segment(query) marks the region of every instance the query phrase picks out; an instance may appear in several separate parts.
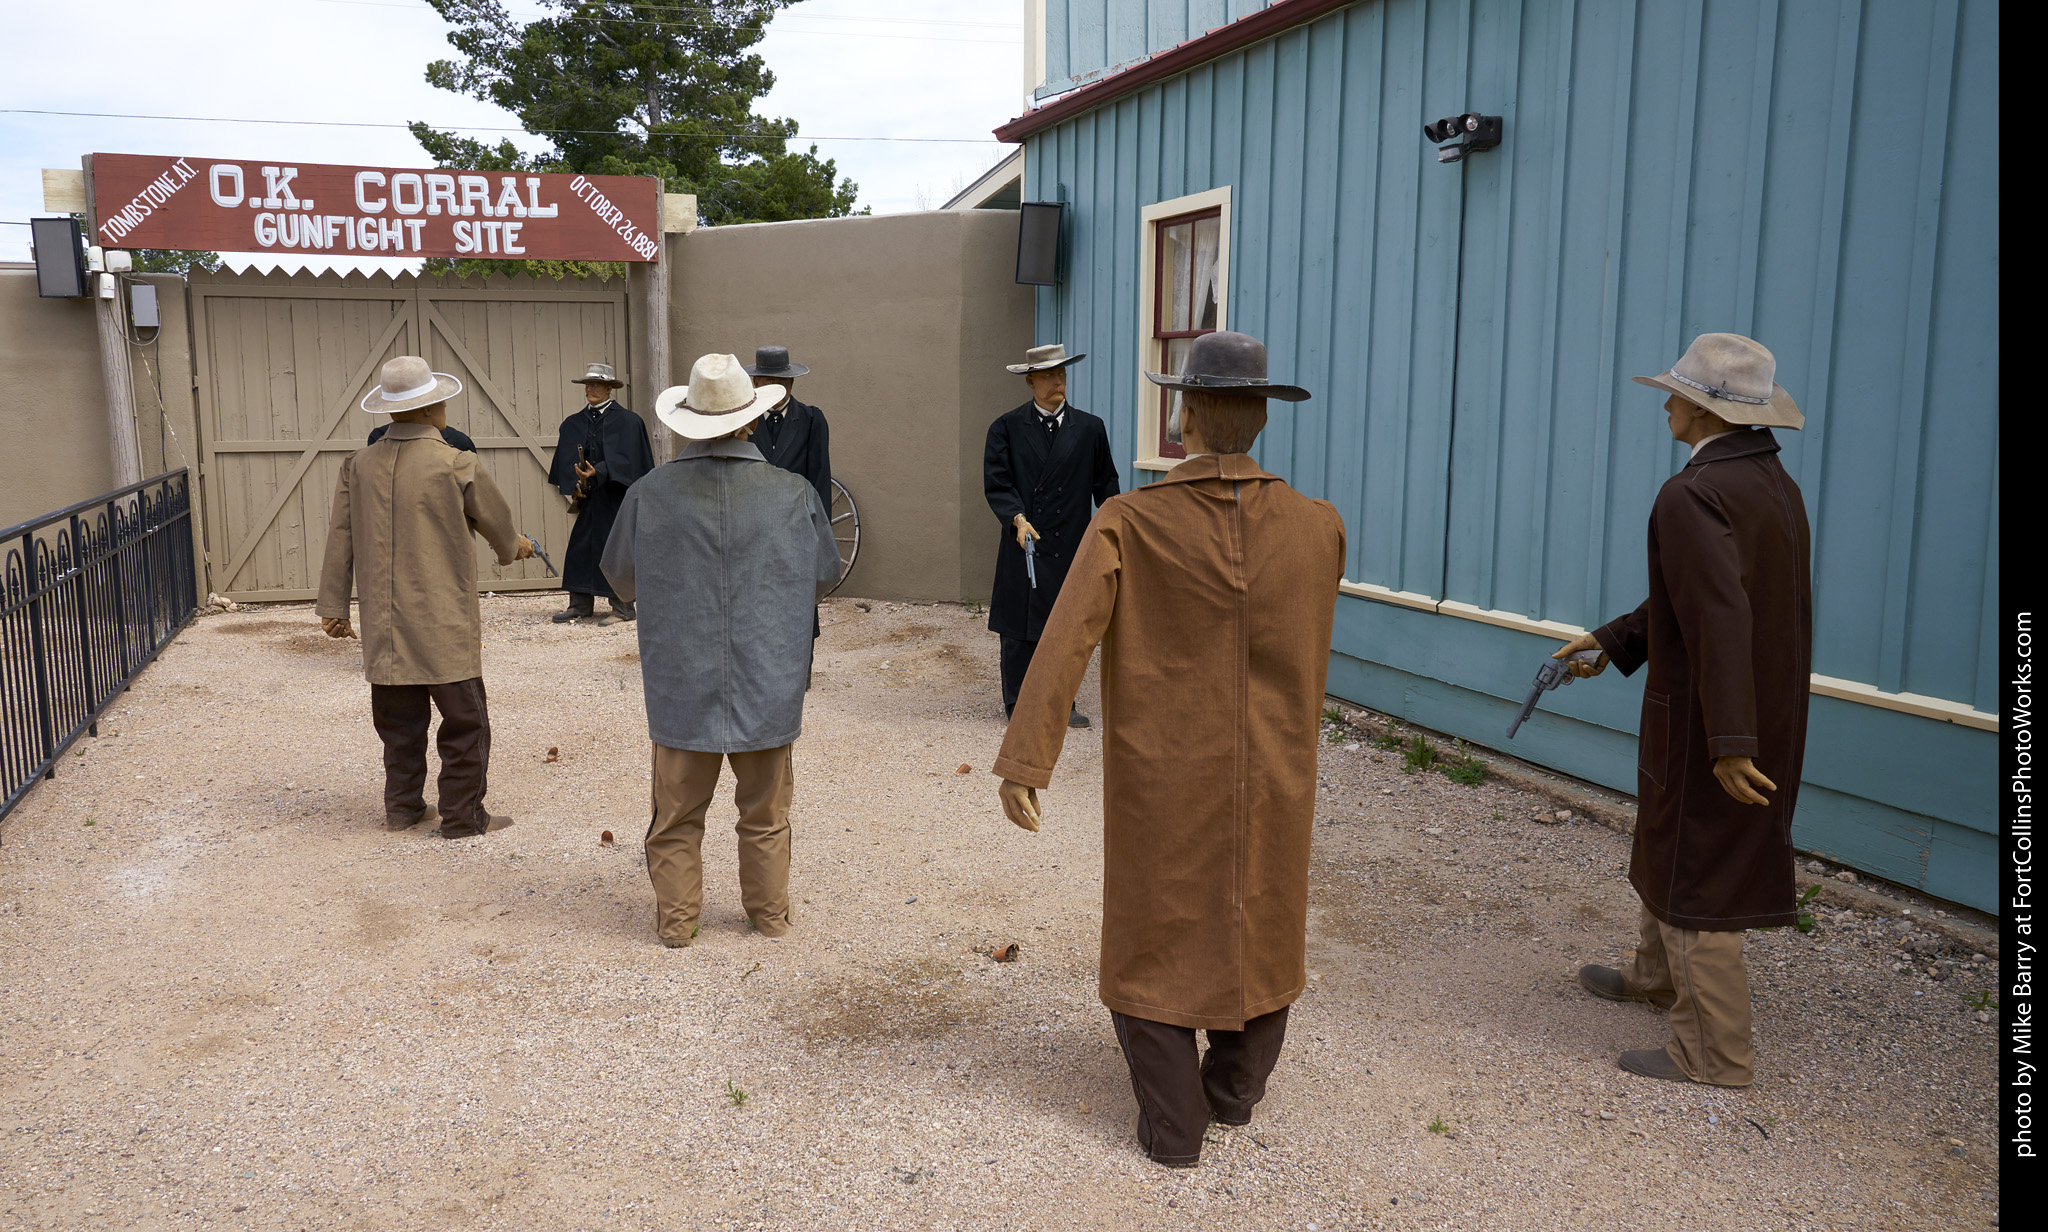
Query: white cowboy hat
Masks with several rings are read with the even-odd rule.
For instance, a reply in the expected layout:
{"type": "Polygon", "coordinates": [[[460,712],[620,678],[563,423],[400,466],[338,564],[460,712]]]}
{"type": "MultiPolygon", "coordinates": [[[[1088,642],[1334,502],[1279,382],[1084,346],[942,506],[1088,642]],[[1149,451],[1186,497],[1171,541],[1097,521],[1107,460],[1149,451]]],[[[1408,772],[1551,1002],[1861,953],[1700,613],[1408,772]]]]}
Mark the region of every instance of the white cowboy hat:
{"type": "Polygon", "coordinates": [[[687,440],[709,440],[724,436],[748,424],[781,402],[789,391],[773,384],[756,389],[740,361],[735,355],[714,353],[700,357],[693,366],[688,385],[671,387],[662,391],[655,402],[658,419],[687,440]]]}
{"type": "Polygon", "coordinates": [[[373,414],[390,414],[419,408],[449,399],[462,391],[462,383],[452,375],[432,372],[425,359],[417,356],[398,356],[382,365],[379,385],[364,396],[359,405],[363,411],[373,414]]]}
{"type": "Polygon", "coordinates": [[[1697,336],[1677,363],[1661,375],[1632,377],[1635,382],[1667,391],[1712,412],[1731,424],[1801,428],[1805,419],[1788,393],[1774,381],[1775,359],[1769,350],[1751,338],[1730,333],[1710,333],[1697,336]]]}
{"type": "Polygon", "coordinates": [[[1059,368],[1085,359],[1085,354],[1068,355],[1064,344],[1055,343],[1027,348],[1025,363],[1019,364],[1008,364],[1004,366],[1010,373],[1022,374],[1059,368]]]}

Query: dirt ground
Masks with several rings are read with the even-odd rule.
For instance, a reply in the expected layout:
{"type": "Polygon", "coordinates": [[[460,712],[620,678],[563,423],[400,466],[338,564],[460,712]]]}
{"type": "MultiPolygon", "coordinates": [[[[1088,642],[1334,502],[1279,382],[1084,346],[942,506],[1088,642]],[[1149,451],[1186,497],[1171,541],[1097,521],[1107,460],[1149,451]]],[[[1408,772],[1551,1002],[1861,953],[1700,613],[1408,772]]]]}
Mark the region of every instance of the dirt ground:
{"type": "Polygon", "coordinates": [[[1618,1051],[1661,1044],[1666,1024],[1648,1007],[1592,1001],[1566,979],[1581,962],[1624,959],[1636,921],[1624,836],[1582,821],[1537,825],[1543,802],[1501,785],[1458,786],[1333,727],[1324,746],[1308,927],[1312,973],[1267,1099],[1249,1129],[1214,1131],[1200,1169],[1169,1172],[1135,1152],[1131,1090],[1095,986],[1101,843],[1099,729],[1072,735],[1037,836],[1004,821],[988,770],[1002,734],[994,639],[968,609],[829,601],[797,764],[793,935],[773,942],[748,932],[736,897],[729,777],[707,838],[707,909],[695,948],[658,946],[642,859],[649,766],[633,627],[552,626],[552,595],[487,600],[484,656],[495,731],[490,802],[514,827],[463,844],[381,830],[379,757],[356,645],[323,639],[306,605],[211,616],[189,628],[5,825],[0,858],[0,1228],[699,1229],[1917,1229],[1997,1226],[1992,1027],[1965,998],[1996,986],[1994,968],[1903,923],[1821,907],[1816,931],[1751,933],[1760,1079],[1748,1092],[1656,1083],[1617,1070],[1618,1051]],[[1010,941],[1022,957],[999,965],[976,950],[1010,941]]]}

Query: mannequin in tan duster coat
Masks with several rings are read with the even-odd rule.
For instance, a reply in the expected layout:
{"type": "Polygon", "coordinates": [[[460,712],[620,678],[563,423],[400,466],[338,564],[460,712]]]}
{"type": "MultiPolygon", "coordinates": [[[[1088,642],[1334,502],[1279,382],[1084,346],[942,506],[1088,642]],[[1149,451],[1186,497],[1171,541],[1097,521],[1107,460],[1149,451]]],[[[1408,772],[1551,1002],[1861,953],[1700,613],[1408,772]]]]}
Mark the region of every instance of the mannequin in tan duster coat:
{"type": "Polygon", "coordinates": [[[1139,1094],[1141,1143],[1158,1163],[1192,1165],[1210,1115],[1231,1124],[1246,1121],[1277,1055],[1285,1011],[1304,987],[1307,873],[1316,784],[1316,744],[1344,540],[1343,522],[1331,504],[1303,497],[1244,453],[1266,416],[1258,397],[1189,395],[1186,461],[1161,480],[1107,501],[1089,525],[1044,632],[996,764],[1007,814],[1027,830],[1038,828],[1037,789],[1048,785],[1066,733],[1070,706],[1098,641],[1102,648],[1105,852],[1099,996],[1114,1015],[1139,1094]],[[1211,1063],[1196,1081],[1192,1029],[1210,1031],[1211,1063]],[[1224,436],[1229,415],[1256,416],[1252,431],[1209,444],[1201,429],[1224,436]],[[1224,415],[1197,410],[1196,398],[1244,407],[1224,415]],[[1240,1060],[1245,1071],[1234,1084],[1218,1066],[1240,1060]]]}

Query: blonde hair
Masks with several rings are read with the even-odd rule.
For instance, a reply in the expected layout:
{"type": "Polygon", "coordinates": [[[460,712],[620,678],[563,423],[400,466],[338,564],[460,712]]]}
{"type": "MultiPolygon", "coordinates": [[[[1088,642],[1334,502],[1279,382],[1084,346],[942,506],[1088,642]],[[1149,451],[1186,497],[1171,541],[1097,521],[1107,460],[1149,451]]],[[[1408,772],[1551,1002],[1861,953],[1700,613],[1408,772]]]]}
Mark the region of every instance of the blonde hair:
{"type": "Polygon", "coordinates": [[[1182,410],[1210,452],[1221,454],[1248,452],[1268,421],[1264,397],[1207,390],[1184,390],[1182,394],[1182,410]]]}

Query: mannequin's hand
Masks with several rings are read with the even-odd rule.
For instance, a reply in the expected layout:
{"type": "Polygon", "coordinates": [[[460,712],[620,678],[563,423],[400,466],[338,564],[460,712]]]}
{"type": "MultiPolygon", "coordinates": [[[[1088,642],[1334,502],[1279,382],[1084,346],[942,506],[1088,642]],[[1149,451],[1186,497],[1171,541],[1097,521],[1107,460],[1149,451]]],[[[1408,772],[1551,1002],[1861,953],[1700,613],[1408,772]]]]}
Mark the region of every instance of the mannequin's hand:
{"type": "Polygon", "coordinates": [[[1004,780],[999,790],[999,796],[1006,814],[1013,823],[1027,831],[1038,832],[1041,818],[1036,790],[1010,780],[1004,780]]]}
{"type": "Polygon", "coordinates": [[[1754,805],[1767,805],[1770,801],[1756,789],[1777,790],[1776,785],[1755,766],[1750,757],[1717,757],[1714,766],[1714,773],[1726,792],[1738,802],[1754,805]]]}
{"type": "Polygon", "coordinates": [[[519,538],[519,543],[513,561],[528,559],[534,555],[537,547],[537,542],[530,536],[522,534],[519,538]]]}
{"type": "Polygon", "coordinates": [[[595,466],[585,461],[578,461],[575,465],[575,472],[580,479],[592,479],[596,473],[595,466]]]}
{"type": "MultiPolygon", "coordinates": [[[[1589,650],[1601,650],[1599,643],[1593,634],[1589,632],[1578,636],[1553,653],[1552,659],[1565,659],[1572,654],[1589,650]]],[[[1603,672],[1609,661],[1608,655],[1602,650],[1599,657],[1592,665],[1577,662],[1569,663],[1568,669],[1574,677],[1581,678],[1595,676],[1603,672]]]]}
{"type": "Polygon", "coordinates": [[[356,636],[348,619],[344,618],[322,618],[321,626],[326,635],[334,639],[351,638],[356,636]]]}
{"type": "Polygon", "coordinates": [[[1016,540],[1021,550],[1025,547],[1027,538],[1035,540],[1042,537],[1021,513],[1012,518],[1016,533],[1016,540]]]}

